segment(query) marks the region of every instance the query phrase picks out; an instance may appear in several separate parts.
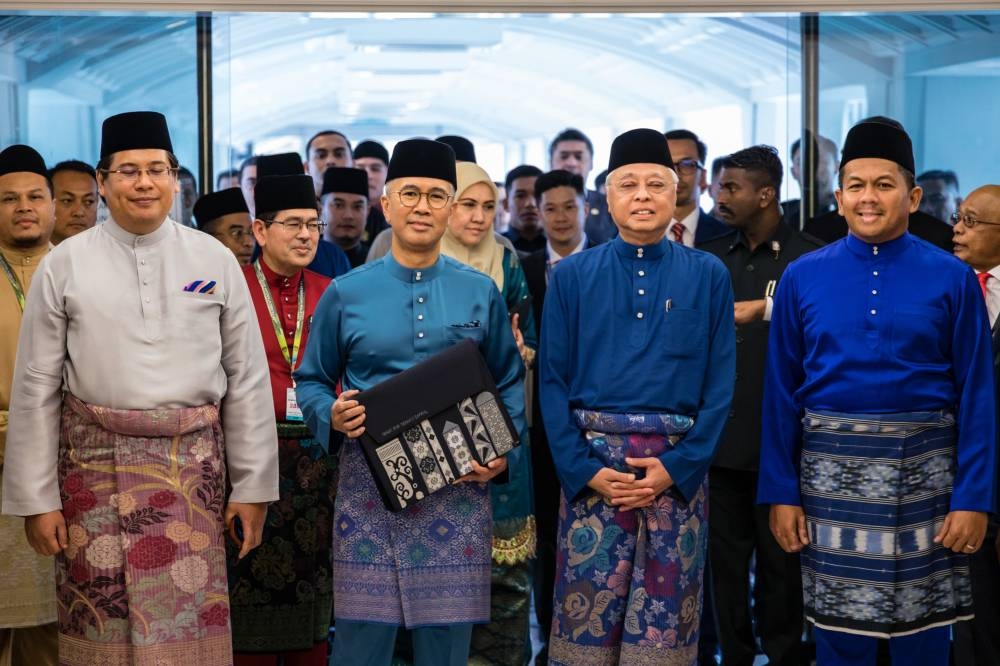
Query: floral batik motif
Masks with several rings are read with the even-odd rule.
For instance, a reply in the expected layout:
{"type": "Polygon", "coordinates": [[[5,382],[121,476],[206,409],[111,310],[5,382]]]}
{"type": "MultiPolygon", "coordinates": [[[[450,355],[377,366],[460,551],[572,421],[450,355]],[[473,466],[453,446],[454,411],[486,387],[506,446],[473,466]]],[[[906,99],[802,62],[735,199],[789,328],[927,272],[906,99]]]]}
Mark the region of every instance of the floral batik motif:
{"type": "MultiPolygon", "coordinates": [[[[655,665],[659,666],[688,665],[696,661],[708,527],[707,526],[707,480],[688,502],[670,490],[660,495],[649,508],[622,511],[591,491],[572,503],[561,497],[554,611],[549,647],[550,663],[568,666],[655,665]]],[[[658,456],[673,446],[694,423],[689,417],[652,414],[612,414],[576,411],[576,424],[584,430],[590,448],[606,466],[629,472],[624,458],[658,456]]]]}
{"type": "Polygon", "coordinates": [[[118,666],[209,663],[220,666],[232,663],[229,608],[222,529],[224,494],[224,466],[218,410],[214,406],[142,411],[116,410],[88,405],[68,395],[62,412],[59,481],[70,546],[56,558],[60,640],[60,663],[66,666],[118,666]]]}
{"type": "Polygon", "coordinates": [[[233,641],[236,652],[280,652],[311,649],[315,643],[326,640],[331,620],[333,593],[331,556],[336,457],[327,453],[305,426],[281,423],[278,428],[280,500],[269,505],[261,545],[240,561],[236,547],[228,543],[230,596],[232,607],[233,641]]]}

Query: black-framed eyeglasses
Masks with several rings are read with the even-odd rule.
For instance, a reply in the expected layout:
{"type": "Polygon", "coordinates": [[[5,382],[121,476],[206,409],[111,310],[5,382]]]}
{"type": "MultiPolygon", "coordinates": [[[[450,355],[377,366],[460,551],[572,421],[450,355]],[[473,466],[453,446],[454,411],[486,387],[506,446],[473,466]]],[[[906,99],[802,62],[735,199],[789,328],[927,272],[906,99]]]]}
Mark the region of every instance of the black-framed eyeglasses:
{"type": "Polygon", "coordinates": [[[315,218],[311,219],[306,219],[295,217],[291,217],[284,220],[273,220],[272,224],[280,225],[287,231],[291,233],[298,233],[304,227],[311,233],[320,233],[326,228],[327,224],[315,218]]]}
{"type": "Polygon", "coordinates": [[[171,167],[167,164],[154,164],[144,168],[132,165],[126,165],[116,169],[102,169],[106,176],[110,174],[115,174],[124,181],[134,181],[138,179],[141,173],[145,172],[151,180],[162,180],[174,175],[178,172],[178,168],[171,167]]]}
{"type": "Polygon", "coordinates": [[[956,212],[950,216],[951,224],[956,225],[961,222],[966,228],[973,228],[978,224],[982,224],[996,226],[1000,226],[1000,222],[989,221],[975,218],[970,215],[956,212]]]}
{"type": "Polygon", "coordinates": [[[228,236],[238,243],[242,243],[245,238],[252,238],[253,234],[251,230],[246,230],[239,228],[235,228],[224,231],[211,234],[217,237],[224,236],[228,236]]]}
{"type": "Polygon", "coordinates": [[[416,207],[419,203],[421,198],[426,197],[429,207],[433,209],[441,209],[445,207],[451,199],[452,195],[443,190],[438,189],[434,189],[428,192],[423,192],[416,189],[404,189],[396,192],[400,202],[404,206],[409,208],[416,207]]]}
{"type": "Polygon", "coordinates": [[[690,175],[701,169],[704,169],[704,165],[696,159],[687,158],[675,162],[675,167],[678,173],[686,175],[690,175]]]}

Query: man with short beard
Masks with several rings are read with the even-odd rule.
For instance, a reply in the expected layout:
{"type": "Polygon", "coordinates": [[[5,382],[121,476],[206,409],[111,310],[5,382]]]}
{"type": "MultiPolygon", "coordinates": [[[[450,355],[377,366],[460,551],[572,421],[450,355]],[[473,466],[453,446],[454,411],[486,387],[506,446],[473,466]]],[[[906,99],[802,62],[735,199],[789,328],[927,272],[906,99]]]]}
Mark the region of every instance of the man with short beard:
{"type": "Polygon", "coordinates": [[[751,666],[756,658],[758,640],[773,666],[799,666],[800,638],[802,630],[802,597],[798,555],[783,552],[769,529],[767,508],[756,505],[761,423],[761,403],[772,295],[789,263],[822,244],[782,224],[779,202],[783,168],[775,148],[755,145],[722,158],[717,207],[730,232],[698,247],[722,259],[729,271],[734,290],[737,343],[735,392],[729,418],[709,474],[709,554],[717,634],[724,664],[735,666],[751,666]],[[754,581],[752,596],[749,584],[752,562],[754,581]]]}
{"type": "Polygon", "coordinates": [[[326,232],[328,241],[337,245],[347,256],[353,269],[365,262],[370,247],[361,240],[365,229],[365,224],[368,217],[369,195],[368,177],[365,171],[357,168],[333,167],[326,170],[321,197],[321,217],[327,228],[326,232]]]}
{"type": "Polygon", "coordinates": [[[78,160],[70,160],[59,163],[48,172],[53,186],[56,213],[55,224],[51,239],[52,245],[57,245],[67,238],[95,226],[99,199],[97,188],[96,173],[92,167],[78,160]]]}
{"type": "Polygon", "coordinates": [[[179,188],[176,162],[164,115],[150,111],[114,115],[103,122],[97,184],[111,215],[106,222],[57,246],[46,258],[27,298],[18,349],[4,469],[3,513],[25,517],[27,540],[41,555],[56,555],[61,664],[141,663],[228,664],[232,656],[223,536],[224,525],[244,556],[259,544],[267,503],[278,498],[276,437],[266,359],[244,277],[231,253],[214,240],[167,217],[179,188]],[[95,597],[102,603],[78,604],[95,597]]]}
{"type": "Polygon", "coordinates": [[[910,137],[896,120],[881,118],[859,122],[846,135],[836,199],[850,231],[846,238],[803,256],[786,269],[776,293],[770,327],[763,409],[758,501],[770,506],[770,529],[785,552],[801,554],[805,616],[814,626],[818,665],[875,665],[878,638],[888,638],[894,665],[944,666],[949,663],[950,625],[973,616],[968,557],[983,547],[989,513],[995,511],[997,475],[996,405],[989,324],[980,286],[971,268],[906,231],[911,214],[918,208],[922,190],[914,183],[914,157],[910,137]]]}
{"type": "MultiPolygon", "coordinates": [[[[33,149],[24,145],[13,145],[0,152],[0,467],[3,466],[12,383],[15,373],[15,358],[25,296],[32,286],[32,278],[50,248],[49,239],[54,227],[54,210],[51,187],[42,157],[33,149]]],[[[56,666],[58,659],[58,635],[54,572],[51,559],[35,552],[26,540],[23,518],[4,515],[0,517],[0,552],[3,556],[0,566],[0,663],[48,666],[56,666]]],[[[4,484],[0,479],[0,493],[7,493],[4,484]]]]}

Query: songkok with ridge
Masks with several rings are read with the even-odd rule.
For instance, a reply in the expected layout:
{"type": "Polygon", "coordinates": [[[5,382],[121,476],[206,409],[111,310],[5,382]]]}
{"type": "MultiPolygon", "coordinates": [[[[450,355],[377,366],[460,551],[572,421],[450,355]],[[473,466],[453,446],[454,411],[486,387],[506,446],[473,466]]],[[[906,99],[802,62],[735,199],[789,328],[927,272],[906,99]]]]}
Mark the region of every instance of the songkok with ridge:
{"type": "Polygon", "coordinates": [[[435,140],[451,146],[455,153],[457,161],[476,162],[476,158],[474,146],[470,140],[464,137],[455,135],[442,135],[435,140]]]}
{"type": "Polygon", "coordinates": [[[266,176],[303,175],[304,173],[303,163],[299,154],[294,152],[289,152],[270,155],[262,155],[257,158],[257,178],[258,182],[266,176]]]}
{"type": "Polygon", "coordinates": [[[302,175],[287,175],[269,176],[259,179],[256,184],[254,191],[255,213],[258,218],[262,215],[284,210],[301,209],[316,209],[316,200],[313,182],[310,176],[302,175]]]}
{"type": "Polygon", "coordinates": [[[193,213],[198,225],[202,226],[226,215],[237,213],[245,213],[249,218],[249,210],[242,192],[241,188],[229,188],[201,196],[194,205],[193,213]]]}
{"type": "Polygon", "coordinates": [[[448,144],[424,138],[404,140],[395,145],[387,170],[387,182],[404,177],[419,177],[434,178],[450,182],[453,187],[457,187],[455,153],[448,144]]]}
{"type": "Polygon", "coordinates": [[[615,138],[611,146],[608,171],[612,171],[624,165],[643,163],[662,165],[670,169],[674,169],[674,165],[670,155],[667,143],[662,133],[656,130],[645,128],[640,128],[627,131],[615,138]]]}
{"type": "Polygon", "coordinates": [[[334,192],[360,195],[368,197],[368,181],[367,172],[362,169],[347,167],[330,167],[324,172],[321,196],[334,192]]]}
{"type": "Polygon", "coordinates": [[[389,154],[384,145],[372,140],[366,140],[361,142],[354,148],[353,157],[355,160],[361,158],[374,158],[379,160],[386,164],[389,162],[389,154]]]}
{"type": "Polygon", "coordinates": [[[149,111],[137,111],[118,114],[105,119],[102,126],[102,138],[100,156],[102,160],[116,152],[140,149],[162,149],[172,153],[173,149],[165,116],[161,113],[149,111]]]}
{"type": "Polygon", "coordinates": [[[915,172],[915,164],[911,140],[906,131],[889,119],[881,120],[873,117],[859,123],[850,129],[845,140],[840,165],[841,169],[854,159],[865,158],[879,158],[894,162],[911,173],[915,172]]]}
{"type": "Polygon", "coordinates": [[[21,144],[14,144],[0,152],[0,177],[9,173],[24,172],[35,173],[47,178],[48,176],[43,158],[37,151],[29,146],[21,144]]]}

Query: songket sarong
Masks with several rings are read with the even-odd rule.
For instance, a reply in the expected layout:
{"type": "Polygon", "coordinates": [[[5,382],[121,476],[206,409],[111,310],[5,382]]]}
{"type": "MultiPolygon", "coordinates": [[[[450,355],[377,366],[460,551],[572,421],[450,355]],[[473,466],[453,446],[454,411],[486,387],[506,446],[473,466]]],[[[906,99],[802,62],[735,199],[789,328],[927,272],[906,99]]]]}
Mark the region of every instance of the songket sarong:
{"type": "Polygon", "coordinates": [[[59,481],[70,546],[55,559],[60,634],[59,657],[64,666],[139,666],[169,664],[220,666],[232,664],[225,556],[222,539],[225,473],[218,408],[211,405],[183,409],[119,410],[86,404],[67,394],[62,411],[59,468],[59,481]]]}
{"type": "MultiPolygon", "coordinates": [[[[563,494],[560,510],[553,617],[549,646],[550,662],[561,666],[642,666],[650,663],[659,666],[691,665],[696,662],[702,599],[702,582],[706,558],[708,494],[707,478],[688,502],[670,489],[660,495],[649,508],[621,510],[592,490],[571,503],[563,494]]],[[[576,425],[585,431],[590,450],[608,467],[621,471],[633,471],[625,463],[625,457],[656,457],[673,447],[693,425],[691,417],[655,414],[615,414],[575,410],[576,425]]]]}
{"type": "Polygon", "coordinates": [[[967,555],[959,554],[932,542],[950,508],[956,455],[954,416],[941,412],[856,415],[807,411],[803,419],[804,430],[801,460],[801,494],[811,543],[803,549],[801,560],[806,618],[822,628],[879,637],[901,636],[972,617],[972,602],[967,555]]]}
{"type": "Polygon", "coordinates": [[[346,440],[340,455],[333,538],[335,618],[339,619],[414,627],[467,623],[481,623],[489,620],[492,519],[487,484],[463,483],[450,486],[397,513],[386,510],[356,440],[346,440]]]}
{"type": "Polygon", "coordinates": [[[336,458],[327,454],[305,425],[278,423],[280,500],[269,505],[261,545],[240,561],[237,547],[227,541],[234,650],[238,652],[280,652],[311,649],[315,643],[326,640],[330,626],[333,600],[331,549],[336,458]]]}

